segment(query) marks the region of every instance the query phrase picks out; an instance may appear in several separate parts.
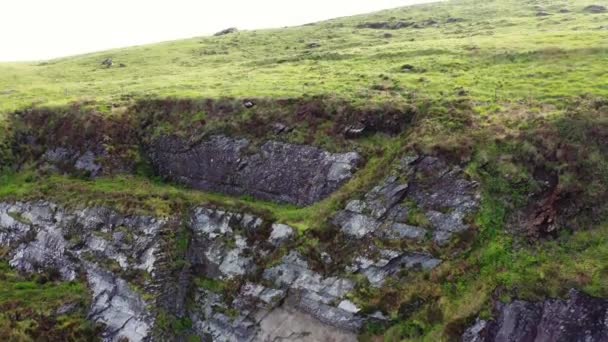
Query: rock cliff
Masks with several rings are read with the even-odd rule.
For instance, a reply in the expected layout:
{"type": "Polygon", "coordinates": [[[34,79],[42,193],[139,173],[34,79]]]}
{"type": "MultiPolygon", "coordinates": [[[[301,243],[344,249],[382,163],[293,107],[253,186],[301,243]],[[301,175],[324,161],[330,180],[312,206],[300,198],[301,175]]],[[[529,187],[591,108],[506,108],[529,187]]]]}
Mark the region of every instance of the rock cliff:
{"type": "Polygon", "coordinates": [[[314,147],[297,145],[271,141],[266,142],[256,151],[252,151],[253,145],[246,139],[236,139],[223,136],[213,136],[207,140],[192,145],[180,138],[167,136],[156,140],[148,150],[153,164],[158,173],[170,180],[179,182],[197,189],[235,195],[250,195],[258,199],[267,200],[304,206],[322,200],[351,178],[362,162],[361,156],[354,152],[338,154],[330,153],[314,147]]]}

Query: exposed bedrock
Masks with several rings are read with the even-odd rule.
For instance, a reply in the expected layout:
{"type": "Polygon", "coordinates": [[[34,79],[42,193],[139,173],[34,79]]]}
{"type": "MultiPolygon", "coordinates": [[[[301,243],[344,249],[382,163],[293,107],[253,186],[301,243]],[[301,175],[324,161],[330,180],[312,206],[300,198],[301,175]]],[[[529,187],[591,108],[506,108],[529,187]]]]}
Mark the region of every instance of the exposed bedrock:
{"type": "Polygon", "coordinates": [[[158,241],[157,234],[165,222],[156,218],[140,216],[124,216],[106,208],[92,208],[69,211],[51,203],[41,201],[29,203],[0,203],[0,245],[11,247],[10,265],[21,271],[28,273],[55,271],[66,281],[74,281],[79,274],[84,274],[93,295],[89,316],[90,319],[105,326],[101,337],[105,341],[143,341],[150,335],[154,320],[149,309],[150,304],[143,299],[123,277],[127,275],[142,274],[147,273],[153,275],[158,241]]]}
{"type": "Polygon", "coordinates": [[[154,167],[161,176],[197,189],[235,195],[250,195],[259,199],[293,204],[302,206],[309,205],[325,198],[350,179],[362,162],[361,156],[354,152],[338,154],[330,153],[314,147],[297,145],[271,141],[264,143],[258,151],[252,152],[252,145],[248,140],[231,138],[224,136],[213,136],[209,139],[193,145],[178,137],[162,137],[153,142],[148,150],[154,167]]]}
{"type": "Polygon", "coordinates": [[[389,175],[361,198],[349,201],[343,210],[337,213],[332,221],[347,238],[347,243],[354,244],[352,261],[347,271],[360,273],[367,277],[372,286],[381,287],[387,278],[396,277],[404,270],[431,270],[443,261],[424,251],[424,246],[431,244],[442,247],[448,244],[454,235],[470,229],[466,219],[477,210],[480,198],[477,183],[466,178],[461,168],[434,157],[421,157],[412,156],[402,158],[389,175]],[[373,244],[361,249],[366,241],[384,240],[394,247],[405,240],[409,247],[398,249],[381,249],[373,244]]]}
{"type": "Polygon", "coordinates": [[[591,297],[576,290],[571,290],[567,300],[551,299],[543,302],[535,303],[517,300],[510,303],[498,305],[496,319],[489,321],[478,319],[473,326],[467,329],[462,338],[462,342],[552,342],[556,341],[589,342],[608,341],[608,300],[591,297]]]}

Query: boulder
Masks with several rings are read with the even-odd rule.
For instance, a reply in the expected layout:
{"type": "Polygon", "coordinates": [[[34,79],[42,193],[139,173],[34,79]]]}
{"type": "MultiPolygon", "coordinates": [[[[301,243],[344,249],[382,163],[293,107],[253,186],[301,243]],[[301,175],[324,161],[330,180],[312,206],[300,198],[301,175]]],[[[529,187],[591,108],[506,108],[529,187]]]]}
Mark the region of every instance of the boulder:
{"type": "Polygon", "coordinates": [[[584,12],[589,13],[595,14],[604,13],[608,12],[608,10],[605,6],[597,5],[588,5],[590,6],[586,6],[583,10],[584,12]]]}
{"type": "MultiPolygon", "coordinates": [[[[157,236],[165,221],[145,216],[125,216],[106,208],[91,208],[76,210],[67,210],[51,203],[41,201],[29,203],[0,203],[0,246],[16,246],[10,255],[10,265],[23,272],[30,273],[56,271],[63,280],[74,281],[79,273],[84,273],[91,289],[93,300],[89,313],[90,319],[105,326],[101,337],[106,341],[143,341],[149,338],[153,321],[146,303],[118,273],[142,270],[151,274],[155,273],[156,257],[155,252],[158,248],[157,236]],[[110,272],[104,268],[109,261],[116,262],[120,267],[121,271],[110,272]]],[[[67,313],[71,310],[66,306],[58,311],[67,313]]]]}
{"type": "Polygon", "coordinates": [[[107,341],[143,341],[147,339],[151,331],[153,321],[144,300],[130,288],[129,284],[124,280],[117,278],[112,274],[92,264],[87,264],[87,279],[91,288],[93,297],[93,301],[89,315],[91,319],[105,325],[105,330],[101,337],[107,341]]]}
{"type": "Polygon", "coordinates": [[[238,29],[234,27],[230,27],[230,28],[225,29],[218,32],[213,35],[215,36],[221,36],[236,33],[238,32],[238,29]]]}

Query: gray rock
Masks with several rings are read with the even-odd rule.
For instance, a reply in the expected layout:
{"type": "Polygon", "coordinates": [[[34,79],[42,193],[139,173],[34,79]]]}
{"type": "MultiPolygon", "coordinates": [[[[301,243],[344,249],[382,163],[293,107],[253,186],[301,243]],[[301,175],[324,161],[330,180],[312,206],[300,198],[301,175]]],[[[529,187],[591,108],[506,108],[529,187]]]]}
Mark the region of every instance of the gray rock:
{"type": "Polygon", "coordinates": [[[102,171],[102,166],[96,162],[96,156],[92,151],[87,151],[78,158],[73,166],[78,170],[86,171],[91,175],[89,176],[95,177],[100,175],[102,171]]]}
{"type": "Polygon", "coordinates": [[[381,185],[374,187],[365,197],[366,203],[368,208],[371,212],[371,216],[377,219],[381,218],[394,206],[401,201],[402,201],[408,188],[408,184],[403,184],[394,176],[390,176],[383,181],[381,185]]]}
{"type": "Polygon", "coordinates": [[[380,222],[369,216],[361,214],[354,213],[347,211],[342,211],[335,217],[333,221],[336,225],[340,226],[342,231],[346,234],[357,238],[361,238],[370,233],[374,232],[380,226],[380,222]]]}
{"type": "Polygon", "coordinates": [[[372,286],[379,287],[390,277],[398,276],[401,271],[418,269],[423,270],[429,270],[438,266],[442,261],[426,254],[410,252],[402,253],[395,251],[387,250],[383,250],[379,252],[381,256],[379,260],[373,260],[363,257],[359,257],[355,258],[355,263],[348,269],[352,272],[358,272],[366,276],[372,286]]]}
{"type": "Polygon", "coordinates": [[[334,217],[333,223],[341,228],[344,233],[357,238],[361,238],[370,233],[377,237],[391,240],[410,239],[422,242],[426,236],[428,230],[406,224],[409,216],[408,202],[416,205],[418,210],[425,212],[434,229],[434,241],[441,246],[447,244],[454,234],[461,232],[470,228],[465,222],[465,217],[478,209],[479,197],[476,183],[466,179],[459,167],[449,165],[440,159],[432,157],[404,157],[392,173],[401,175],[401,179],[394,175],[389,176],[365,195],[363,200],[351,200],[345,208],[334,217]]]}
{"type": "Polygon", "coordinates": [[[248,342],[253,340],[257,334],[259,330],[255,320],[245,315],[240,314],[235,317],[230,317],[223,313],[228,311],[228,307],[221,295],[202,290],[196,293],[195,300],[195,309],[190,316],[193,322],[193,327],[198,336],[206,336],[210,337],[212,341],[225,342],[248,342]]]}
{"type": "Polygon", "coordinates": [[[259,308],[265,308],[272,307],[279,303],[286,295],[286,290],[268,288],[259,284],[249,282],[242,286],[239,295],[235,300],[233,304],[234,306],[244,308],[252,305],[259,308]]]}
{"type": "Polygon", "coordinates": [[[431,210],[426,213],[428,218],[435,228],[434,237],[434,241],[440,246],[446,245],[454,234],[469,229],[469,226],[463,223],[465,213],[457,210],[446,214],[431,210]]]}
{"type": "Polygon", "coordinates": [[[144,341],[148,336],[152,327],[152,320],[148,311],[146,304],[139,295],[133,292],[125,281],[116,277],[110,273],[99,268],[89,263],[86,268],[87,270],[87,278],[91,288],[94,300],[93,301],[89,317],[97,322],[102,323],[106,326],[105,331],[102,336],[105,341],[121,341],[126,338],[130,341],[144,341]]]}
{"type": "Polygon", "coordinates": [[[58,148],[48,150],[43,154],[43,159],[51,163],[57,164],[58,163],[65,163],[70,162],[75,152],[61,147],[56,147],[58,148]]]}
{"type": "Polygon", "coordinates": [[[250,195],[260,199],[300,205],[309,205],[323,199],[340,187],[344,182],[350,179],[361,163],[361,157],[356,153],[333,154],[310,146],[302,146],[270,141],[261,146],[258,153],[249,153],[250,141],[243,139],[234,139],[223,136],[214,136],[209,139],[190,147],[185,141],[175,137],[163,137],[154,142],[149,149],[152,162],[160,175],[198,189],[219,192],[232,195],[250,195]]]}
{"type": "Polygon", "coordinates": [[[234,233],[244,231],[254,232],[262,226],[263,222],[260,218],[247,214],[239,214],[216,209],[200,208],[193,209],[190,221],[190,226],[195,234],[190,246],[189,257],[190,263],[196,267],[201,267],[205,269],[204,275],[209,278],[220,279],[229,279],[253,273],[257,270],[252,256],[257,254],[261,256],[266,255],[269,251],[263,250],[258,244],[250,245],[243,235],[234,233]]]}
{"type": "Polygon", "coordinates": [[[66,247],[67,243],[59,231],[51,226],[46,229],[39,231],[35,240],[29,243],[20,245],[13,254],[9,264],[13,267],[21,271],[29,273],[40,272],[52,269],[58,270],[63,280],[70,281],[76,279],[76,267],[67,252],[66,247]]]}
{"type": "Polygon", "coordinates": [[[4,203],[0,203],[0,245],[5,246],[10,246],[26,238],[26,236],[32,227],[23,214],[27,212],[23,204],[19,203],[14,204],[4,203]]]}
{"type": "Polygon", "coordinates": [[[90,262],[88,256],[94,256],[95,261],[101,263],[108,260],[116,260],[125,271],[144,269],[153,274],[156,261],[155,251],[158,247],[157,237],[165,221],[143,216],[124,216],[105,208],[90,208],[81,210],[69,211],[46,202],[35,202],[31,203],[0,203],[0,244],[4,246],[18,245],[11,254],[10,265],[24,272],[30,273],[57,270],[64,280],[73,281],[79,271],[85,272],[94,297],[89,316],[92,320],[106,325],[102,338],[109,341],[117,341],[127,337],[130,341],[145,341],[153,324],[145,304],[139,295],[133,292],[125,281],[103,269],[97,264],[90,262]],[[132,234],[132,241],[125,241],[127,234],[132,234]]]}
{"type": "Polygon", "coordinates": [[[487,330],[488,322],[484,320],[478,318],[475,323],[475,324],[468,328],[464,333],[462,337],[462,342],[481,342],[486,341],[487,336],[487,330]]]}
{"type": "Polygon", "coordinates": [[[223,236],[227,234],[232,234],[233,231],[230,224],[233,214],[218,210],[213,210],[205,208],[196,208],[192,217],[191,224],[194,231],[208,235],[209,238],[213,239],[219,236],[223,236]]]}
{"type": "Polygon", "coordinates": [[[88,150],[83,153],[70,149],[62,147],[55,147],[57,148],[47,150],[43,155],[42,160],[46,161],[60,170],[67,171],[71,168],[74,170],[85,171],[92,177],[96,177],[102,175],[103,171],[103,166],[96,160],[105,155],[105,152],[98,154],[90,150],[88,150]]]}
{"type": "Polygon", "coordinates": [[[255,341],[266,342],[278,341],[291,342],[317,342],[322,341],[345,342],[357,342],[357,334],[346,331],[324,324],[307,314],[289,307],[281,307],[272,311],[263,318],[260,323],[260,333],[256,336],[255,341]]]}
{"type": "Polygon", "coordinates": [[[425,238],[427,231],[426,229],[421,228],[401,223],[396,222],[391,225],[386,229],[384,231],[384,237],[388,239],[394,240],[399,239],[408,239],[412,240],[421,241],[425,238]]]}
{"type": "Polygon", "coordinates": [[[353,200],[349,202],[348,202],[345,208],[345,210],[355,213],[362,214],[366,211],[367,207],[367,206],[366,202],[359,200],[353,200]]]}
{"type": "Polygon", "coordinates": [[[343,300],[339,303],[338,308],[351,313],[355,314],[359,312],[360,310],[354,303],[349,300],[343,300]]]}
{"type": "Polygon", "coordinates": [[[273,224],[271,234],[269,240],[270,243],[276,246],[278,246],[290,240],[294,237],[295,233],[293,228],[287,225],[283,224],[273,224]]]}
{"type": "Polygon", "coordinates": [[[252,258],[244,256],[247,245],[245,240],[241,236],[237,235],[235,238],[236,242],[236,248],[228,251],[222,258],[222,261],[219,265],[220,272],[228,279],[255,272],[255,265],[252,258]]]}
{"type": "Polygon", "coordinates": [[[342,329],[355,332],[359,330],[365,321],[363,317],[359,316],[350,308],[335,306],[344,300],[346,295],[354,289],[354,283],[347,279],[332,277],[324,277],[310,270],[305,260],[297,252],[293,251],[283,258],[281,264],[264,271],[263,278],[278,287],[289,290],[287,301],[289,305],[312,316],[321,322],[342,329]]]}
{"type": "Polygon", "coordinates": [[[214,36],[221,36],[236,33],[238,32],[238,29],[234,27],[230,27],[230,28],[225,29],[214,34],[214,36]]]}
{"type": "Polygon", "coordinates": [[[314,317],[323,323],[343,330],[344,331],[356,332],[360,331],[365,321],[363,317],[358,316],[354,313],[345,309],[321,302],[315,294],[307,291],[303,291],[300,293],[288,297],[288,303],[295,308],[314,317]]]}
{"type": "Polygon", "coordinates": [[[608,340],[608,328],[606,321],[608,314],[608,300],[594,298],[572,289],[567,300],[552,299],[539,303],[533,303],[517,300],[505,305],[499,305],[497,309],[497,319],[487,322],[479,320],[463,334],[462,340],[466,342],[474,342],[507,341],[511,342],[528,341],[548,342],[555,341],[581,341],[596,342],[608,340]]]}

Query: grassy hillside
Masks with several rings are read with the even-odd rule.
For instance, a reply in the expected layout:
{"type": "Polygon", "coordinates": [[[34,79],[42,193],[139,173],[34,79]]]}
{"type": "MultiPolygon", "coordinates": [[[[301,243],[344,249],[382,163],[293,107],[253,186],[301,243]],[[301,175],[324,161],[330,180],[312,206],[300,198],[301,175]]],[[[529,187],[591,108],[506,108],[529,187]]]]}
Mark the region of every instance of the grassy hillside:
{"type": "Polygon", "coordinates": [[[373,14],[339,19],[294,28],[242,32],[218,37],[205,37],[123,49],[34,63],[0,64],[0,111],[6,112],[34,104],[63,104],[78,100],[92,99],[113,104],[144,96],[209,97],[299,97],[305,94],[332,94],[359,102],[404,96],[452,97],[464,90],[481,105],[498,102],[539,101],[557,103],[561,99],[585,93],[606,96],[608,89],[605,80],[608,76],[608,43],[607,14],[591,14],[584,11],[586,6],[603,2],[596,0],[526,0],[483,1],[479,0],[455,0],[439,3],[384,11],[373,14]],[[401,29],[363,28],[366,23],[385,23],[389,27],[400,22],[412,25],[401,29]],[[110,56],[115,66],[106,70],[100,63],[110,56]]]}
{"type": "MultiPolygon", "coordinates": [[[[142,212],[165,216],[189,205],[207,203],[249,211],[300,228],[299,241],[303,250],[322,250],[319,239],[330,218],[346,201],[366,192],[385,176],[393,162],[406,151],[440,155],[465,166],[468,176],[480,182],[483,198],[480,212],[474,219],[475,232],[456,240],[445,255],[454,255],[436,270],[381,289],[360,286],[351,299],[369,311],[380,309],[390,314],[390,326],[368,326],[363,339],[443,341],[453,339],[478,316],[490,317],[491,300],[534,299],[563,295],[574,286],[594,295],[608,297],[608,134],[608,13],[590,13],[584,9],[591,4],[608,6],[605,0],[457,0],[403,8],[290,28],[242,32],[122,49],[35,63],[0,63],[0,136],[0,143],[0,164],[4,152],[28,143],[25,134],[34,132],[47,143],[82,142],[95,136],[133,160],[141,157],[136,149],[113,143],[132,133],[141,139],[172,133],[189,137],[217,131],[261,140],[268,139],[267,129],[276,120],[294,127],[294,131],[277,139],[316,145],[331,150],[359,150],[368,161],[355,178],[325,201],[303,208],[200,192],[159,181],[142,162],[133,174],[91,179],[39,172],[24,157],[21,171],[9,170],[0,176],[0,199],[49,199],[69,206],[110,205],[126,212],[142,212]],[[553,203],[564,215],[560,222],[564,228],[542,239],[516,231],[521,219],[552,193],[559,193],[564,202],[553,203]],[[380,116],[395,111],[409,118],[402,129],[392,132],[378,131],[357,140],[341,137],[343,125],[364,115],[380,116]],[[240,100],[255,98],[258,106],[245,111],[240,100]],[[302,107],[317,111],[320,115],[298,116],[302,107]],[[115,64],[109,69],[100,63],[110,57],[115,64]],[[557,179],[550,187],[546,174],[557,179]],[[142,130],[141,122],[155,122],[142,130]]],[[[10,274],[9,281],[24,281],[2,267],[0,274],[10,274]]],[[[16,295],[9,290],[0,301],[2,306],[16,295]]],[[[64,291],[60,284],[53,291],[64,291]]]]}

